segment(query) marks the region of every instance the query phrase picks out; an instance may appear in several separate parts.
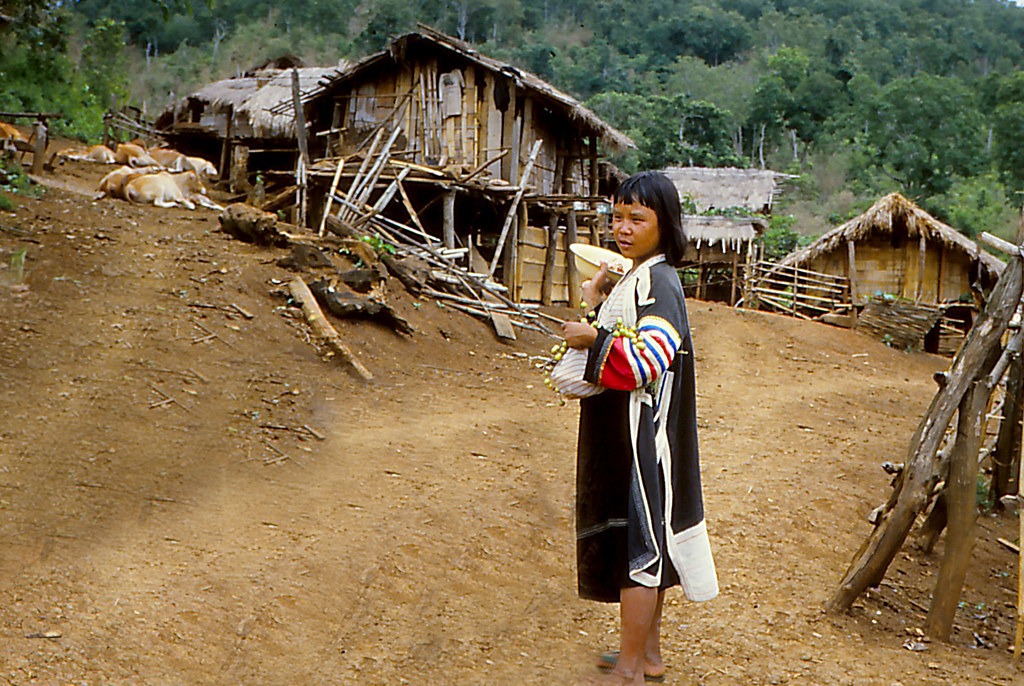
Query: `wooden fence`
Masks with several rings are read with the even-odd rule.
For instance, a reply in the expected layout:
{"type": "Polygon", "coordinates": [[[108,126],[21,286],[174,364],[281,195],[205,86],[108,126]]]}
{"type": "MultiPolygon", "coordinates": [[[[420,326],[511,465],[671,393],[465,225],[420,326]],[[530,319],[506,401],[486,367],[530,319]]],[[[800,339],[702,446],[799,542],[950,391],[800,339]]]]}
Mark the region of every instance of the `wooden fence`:
{"type": "Polygon", "coordinates": [[[814,319],[824,314],[848,312],[852,307],[849,280],[845,277],[811,271],[806,269],[763,262],[749,265],[745,281],[744,305],[748,307],[774,310],[806,319],[814,319]]]}

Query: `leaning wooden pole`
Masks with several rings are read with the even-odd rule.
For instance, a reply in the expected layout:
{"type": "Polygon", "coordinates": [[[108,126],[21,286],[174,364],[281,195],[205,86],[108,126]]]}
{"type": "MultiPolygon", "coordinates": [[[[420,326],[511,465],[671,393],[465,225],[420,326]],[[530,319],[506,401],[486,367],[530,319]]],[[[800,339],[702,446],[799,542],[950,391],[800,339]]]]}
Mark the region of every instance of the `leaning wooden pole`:
{"type": "Polygon", "coordinates": [[[1014,245],[1015,253],[1004,270],[989,299],[953,361],[946,385],[939,390],[911,439],[906,460],[904,485],[892,509],[886,513],[855,556],[836,591],[826,604],[827,610],[834,612],[848,611],[853,603],[867,588],[880,582],[892,560],[903,544],[917,516],[927,504],[932,490],[938,478],[937,459],[938,450],[946,430],[968,387],[978,378],[989,373],[998,358],[1001,338],[1020,301],[1022,288],[1022,263],[1020,253],[1014,245]]]}

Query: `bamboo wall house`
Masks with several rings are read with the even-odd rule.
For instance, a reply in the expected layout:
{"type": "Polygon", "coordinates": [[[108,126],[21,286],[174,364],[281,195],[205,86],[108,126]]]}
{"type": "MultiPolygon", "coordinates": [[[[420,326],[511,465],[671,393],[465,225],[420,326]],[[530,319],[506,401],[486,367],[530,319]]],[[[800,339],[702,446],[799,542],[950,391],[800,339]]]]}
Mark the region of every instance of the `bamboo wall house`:
{"type": "Polygon", "coordinates": [[[676,186],[684,206],[684,223],[689,242],[684,268],[690,272],[685,285],[687,294],[703,300],[715,300],[735,304],[743,294],[742,281],[757,253],[756,246],[766,230],[774,201],[780,191],[779,181],[791,176],[767,170],[724,168],[675,167],[662,170],[676,186]]]}
{"type": "Polygon", "coordinates": [[[311,158],[309,194],[311,224],[324,210],[316,201],[327,194],[328,179],[342,187],[354,180],[367,156],[380,158],[382,147],[372,148],[376,134],[387,131],[389,169],[379,177],[382,185],[400,178],[401,202],[380,209],[443,239],[447,249],[465,249],[470,266],[486,270],[507,286],[514,300],[566,302],[578,300],[572,260],[565,260],[565,244],[575,241],[600,241],[607,221],[599,163],[600,151],[633,147],[633,142],[573,99],[536,76],[481,54],[469,45],[421,25],[418,31],[395,38],[386,49],[331,75],[302,97],[303,116],[309,120],[308,142],[311,158]]]}
{"type": "Polygon", "coordinates": [[[950,352],[970,327],[982,298],[994,286],[1005,263],[980,249],[978,245],[951,227],[937,220],[897,192],[883,197],[865,213],[829,231],[812,244],[787,256],[773,268],[775,276],[790,284],[791,297],[783,303],[807,314],[843,310],[858,315],[859,325],[902,346],[922,347],[931,352],[950,352]],[[839,282],[845,292],[829,304],[825,292],[839,282]],[[830,287],[823,281],[829,277],[835,278],[830,287]]]}

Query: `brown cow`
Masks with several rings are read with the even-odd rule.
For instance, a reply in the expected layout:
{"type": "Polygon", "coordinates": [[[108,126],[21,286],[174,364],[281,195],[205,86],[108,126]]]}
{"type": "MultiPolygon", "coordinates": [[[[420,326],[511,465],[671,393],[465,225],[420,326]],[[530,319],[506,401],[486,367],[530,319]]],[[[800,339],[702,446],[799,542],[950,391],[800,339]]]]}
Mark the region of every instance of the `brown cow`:
{"type": "Polygon", "coordinates": [[[104,145],[94,145],[87,148],[71,148],[57,152],[57,157],[63,161],[68,159],[80,161],[85,161],[106,164],[115,164],[115,153],[104,145]]]}
{"type": "Polygon", "coordinates": [[[127,166],[123,166],[118,169],[111,172],[101,179],[98,186],[99,193],[94,199],[101,199],[105,197],[112,197],[127,200],[126,187],[129,182],[145,174],[158,172],[160,168],[147,168],[137,169],[127,166]]]}
{"type": "Polygon", "coordinates": [[[148,151],[149,156],[157,162],[160,166],[173,171],[184,171],[176,166],[180,164],[181,158],[184,158],[183,154],[170,148],[158,147],[148,151]]]}
{"type": "Polygon", "coordinates": [[[114,154],[115,162],[119,164],[138,168],[150,166],[159,166],[157,162],[150,156],[142,146],[130,143],[119,143],[114,154]]]}
{"type": "Polygon", "coordinates": [[[0,139],[7,140],[13,140],[28,143],[27,139],[18,128],[6,122],[0,121],[0,139]]]}

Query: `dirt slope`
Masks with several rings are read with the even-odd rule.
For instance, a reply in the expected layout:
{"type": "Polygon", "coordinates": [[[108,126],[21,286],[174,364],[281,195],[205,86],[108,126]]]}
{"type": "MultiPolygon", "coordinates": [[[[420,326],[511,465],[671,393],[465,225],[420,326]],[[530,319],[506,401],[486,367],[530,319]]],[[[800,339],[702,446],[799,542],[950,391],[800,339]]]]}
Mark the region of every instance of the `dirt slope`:
{"type": "MultiPolygon", "coordinates": [[[[62,185],[37,200],[18,198],[16,213],[0,216],[0,263],[26,248],[25,278],[0,270],[0,683],[20,684],[570,684],[591,671],[591,655],[614,645],[617,607],[581,602],[575,595],[572,512],[576,406],[555,404],[527,357],[551,345],[539,336],[524,335],[516,345],[499,344],[486,325],[394,290],[393,304],[418,330],[405,338],[372,324],[337,324],[377,380],[363,385],[336,360],[324,360],[283,296],[273,294],[291,274],[273,263],[284,252],[247,246],[220,234],[213,212],[163,211],[83,196],[101,170],[68,163],[49,180],[62,185]]],[[[1011,659],[1017,560],[994,539],[1017,537],[1015,516],[985,517],[953,643],[912,652],[904,647],[922,621],[940,558],[904,549],[882,586],[841,618],[820,610],[869,528],[864,516],[888,495],[882,460],[898,460],[935,388],[929,376],[947,360],[895,351],[853,332],[693,301],[707,512],[723,589],[722,597],[698,607],[672,596],[664,632],[671,684],[1020,684],[1024,673],[1011,659]]]]}

